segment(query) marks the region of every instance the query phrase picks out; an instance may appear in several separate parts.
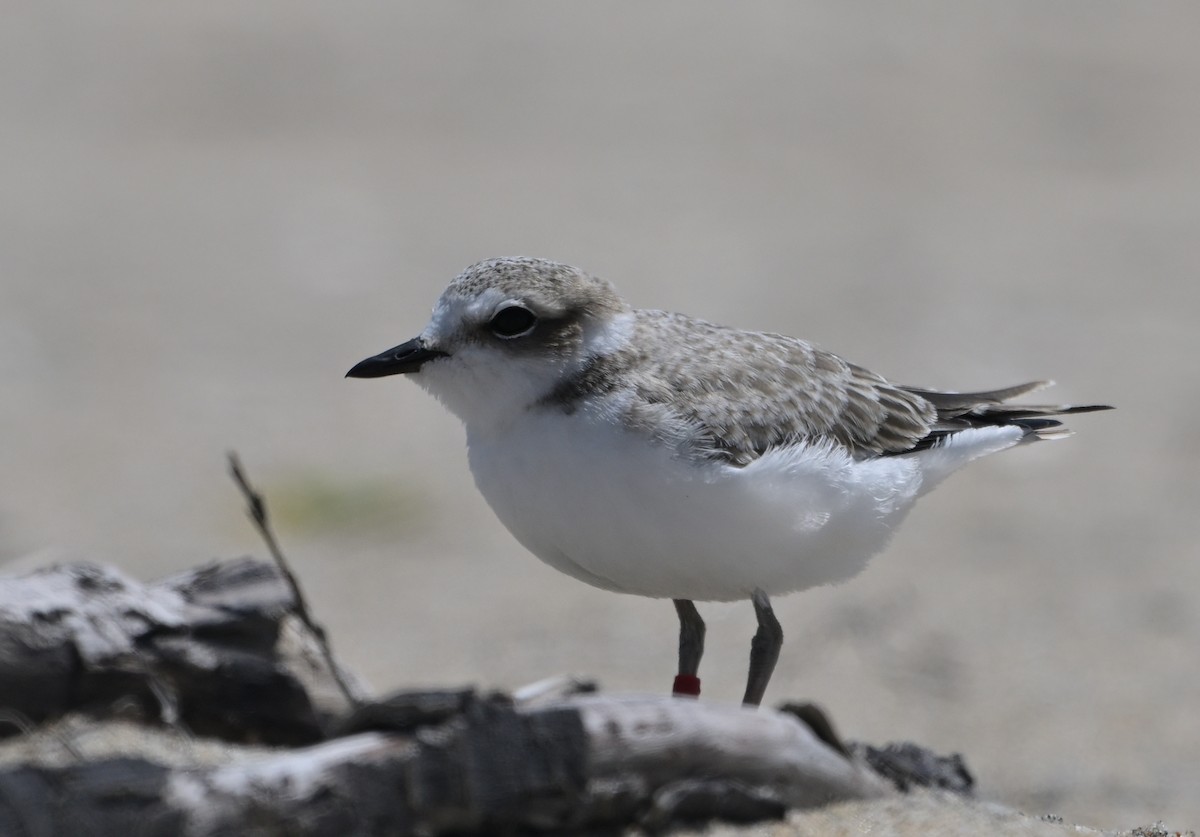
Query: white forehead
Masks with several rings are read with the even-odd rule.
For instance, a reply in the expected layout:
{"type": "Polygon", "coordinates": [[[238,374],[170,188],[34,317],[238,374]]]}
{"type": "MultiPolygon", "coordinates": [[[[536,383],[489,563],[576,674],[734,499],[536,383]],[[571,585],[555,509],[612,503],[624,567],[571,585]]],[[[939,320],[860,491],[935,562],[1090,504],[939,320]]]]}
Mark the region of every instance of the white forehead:
{"type": "Polygon", "coordinates": [[[431,334],[446,335],[461,329],[465,325],[487,322],[500,309],[509,304],[520,303],[520,299],[495,287],[488,287],[470,295],[464,295],[455,288],[450,288],[440,297],[433,310],[427,333],[431,334]]]}

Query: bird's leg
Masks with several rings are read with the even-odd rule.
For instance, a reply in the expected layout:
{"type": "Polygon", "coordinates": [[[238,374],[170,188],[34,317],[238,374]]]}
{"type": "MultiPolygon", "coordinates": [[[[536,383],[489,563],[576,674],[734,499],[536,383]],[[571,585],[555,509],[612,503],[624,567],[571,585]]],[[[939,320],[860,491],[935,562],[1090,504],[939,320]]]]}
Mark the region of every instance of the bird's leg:
{"type": "Polygon", "coordinates": [[[704,651],[705,625],[698,611],[692,601],[683,599],[673,599],[680,622],[679,657],[678,674],[674,680],[673,695],[699,696],[700,691],[700,681],[698,677],[698,668],[704,651]]]}
{"type": "Polygon", "coordinates": [[[745,695],[743,701],[745,705],[756,706],[760,704],[777,662],[783,641],[783,631],[773,612],[770,602],[765,592],[756,588],[751,597],[758,623],[758,629],[752,641],[749,670],[745,695]]]}

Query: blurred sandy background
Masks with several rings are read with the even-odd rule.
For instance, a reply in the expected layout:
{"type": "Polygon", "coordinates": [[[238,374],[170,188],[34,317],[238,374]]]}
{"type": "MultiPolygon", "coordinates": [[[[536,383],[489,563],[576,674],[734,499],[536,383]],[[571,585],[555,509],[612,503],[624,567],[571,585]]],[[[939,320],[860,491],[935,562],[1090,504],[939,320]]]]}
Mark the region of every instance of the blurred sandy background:
{"type": "MultiPolygon", "coordinates": [[[[11,570],[68,557],[110,561],[147,578],[215,557],[264,552],[225,473],[224,451],[235,447],[275,508],[280,534],[343,658],[381,690],[418,684],[512,686],[567,670],[595,676],[610,690],[665,691],[674,672],[675,618],[670,604],[594,592],[524,555],[472,489],[459,425],[411,383],[343,381],[349,365],[416,334],[444,283],[477,258],[526,253],[572,262],[613,280],[637,306],[674,308],[730,324],[801,334],[905,383],[947,388],[993,387],[1053,375],[1058,399],[1116,403],[1119,412],[1074,419],[1077,437],[981,462],[926,500],[885,555],[854,583],[777,602],[788,640],[768,699],[815,698],[852,738],[907,739],[966,754],[986,797],[1108,828],[1162,820],[1200,827],[1200,524],[1198,510],[1200,295],[1200,6],[1190,2],[822,3],[236,3],[193,3],[4,3],[0,54],[0,553],[11,570]]],[[[701,607],[710,623],[704,694],[713,700],[739,697],[753,621],[750,605],[701,607]]]]}

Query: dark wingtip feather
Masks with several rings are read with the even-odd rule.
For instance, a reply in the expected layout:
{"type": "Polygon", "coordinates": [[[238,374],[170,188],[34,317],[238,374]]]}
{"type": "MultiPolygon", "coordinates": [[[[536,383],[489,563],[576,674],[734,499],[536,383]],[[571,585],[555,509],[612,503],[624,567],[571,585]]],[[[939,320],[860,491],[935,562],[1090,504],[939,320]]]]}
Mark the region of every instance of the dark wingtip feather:
{"type": "Polygon", "coordinates": [[[1117,409],[1111,405],[1072,405],[1061,408],[1060,414],[1068,414],[1081,413],[1112,410],[1117,409]]]}
{"type": "Polygon", "coordinates": [[[1024,429],[1029,440],[1063,438],[1073,434],[1062,422],[1050,417],[1109,410],[1114,408],[1109,405],[1017,405],[1002,403],[1014,398],[1050,386],[1052,381],[1037,381],[1002,389],[967,393],[942,392],[908,387],[903,389],[923,398],[933,406],[938,416],[932,431],[916,443],[908,452],[937,446],[956,433],[973,428],[996,426],[1018,426],[1024,429]]]}

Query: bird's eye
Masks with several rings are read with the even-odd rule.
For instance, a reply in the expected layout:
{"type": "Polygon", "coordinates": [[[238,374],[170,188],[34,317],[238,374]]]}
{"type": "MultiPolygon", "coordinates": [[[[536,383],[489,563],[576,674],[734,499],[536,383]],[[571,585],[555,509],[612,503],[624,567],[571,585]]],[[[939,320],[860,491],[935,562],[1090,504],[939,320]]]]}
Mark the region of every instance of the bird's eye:
{"type": "Polygon", "coordinates": [[[514,305],[503,308],[494,315],[487,326],[498,337],[508,339],[522,336],[530,332],[537,323],[537,316],[524,307],[514,305]]]}

